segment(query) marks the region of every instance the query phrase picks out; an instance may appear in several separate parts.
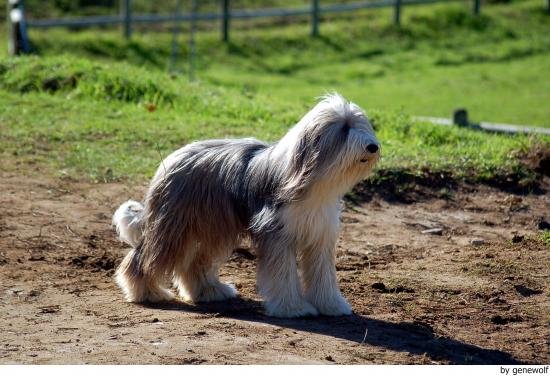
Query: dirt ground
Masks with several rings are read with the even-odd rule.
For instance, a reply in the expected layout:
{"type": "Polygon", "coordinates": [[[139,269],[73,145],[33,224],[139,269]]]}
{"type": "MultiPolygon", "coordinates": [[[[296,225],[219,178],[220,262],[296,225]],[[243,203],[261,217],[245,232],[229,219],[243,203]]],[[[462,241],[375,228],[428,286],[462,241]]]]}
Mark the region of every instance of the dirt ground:
{"type": "Polygon", "coordinates": [[[276,319],[264,316],[255,287],[254,250],[238,249],[221,273],[222,280],[234,282],[242,297],[227,302],[194,306],[179,302],[148,306],[125,303],[113,280],[113,272],[128,248],[117,240],[109,222],[112,212],[124,200],[141,198],[146,186],[134,188],[119,184],[95,184],[33,178],[0,172],[0,363],[87,363],[232,364],[315,363],[366,364],[378,363],[407,364],[472,363],[477,364],[550,363],[550,249],[535,238],[543,217],[550,221],[550,194],[519,196],[483,186],[461,186],[442,197],[406,204],[391,202],[378,197],[346,209],[343,215],[343,229],[338,246],[337,268],[342,290],[354,308],[354,316],[338,318],[276,319]],[[421,231],[440,228],[441,233],[427,234],[421,231]]]}

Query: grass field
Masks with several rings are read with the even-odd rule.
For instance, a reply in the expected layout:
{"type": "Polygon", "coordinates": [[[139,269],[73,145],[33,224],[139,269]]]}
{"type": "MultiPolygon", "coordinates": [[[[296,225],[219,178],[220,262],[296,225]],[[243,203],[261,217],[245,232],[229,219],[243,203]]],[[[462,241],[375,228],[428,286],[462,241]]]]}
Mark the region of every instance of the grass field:
{"type": "Polygon", "coordinates": [[[59,174],[105,181],[150,176],[162,157],[179,145],[201,138],[250,136],[275,141],[314,104],[314,97],[336,89],[365,108],[375,124],[383,146],[382,170],[404,170],[418,173],[426,168],[435,171],[451,171],[454,176],[487,180],[498,174],[513,173],[528,178],[530,172],[523,169],[520,158],[534,148],[548,146],[549,138],[493,135],[460,129],[450,129],[412,122],[410,115],[448,116],[455,107],[466,106],[474,119],[550,126],[550,76],[544,73],[550,61],[550,27],[540,1],[528,1],[484,7],[485,14],[478,18],[471,16],[464,4],[436,5],[406,8],[403,27],[390,26],[391,12],[387,10],[362,12],[339,19],[326,20],[322,25],[322,38],[308,38],[308,24],[264,27],[258,30],[241,28],[234,31],[230,45],[222,45],[217,32],[205,30],[198,35],[197,82],[189,83],[186,75],[187,49],[182,37],[180,60],[176,73],[167,74],[171,37],[167,32],[137,33],[131,41],[124,41],[116,31],[69,32],[60,30],[30,32],[38,56],[1,60],[0,68],[0,121],[2,153],[4,158],[16,157],[16,163],[7,168],[19,169],[22,163],[53,169],[59,174]]]}
{"type": "MultiPolygon", "coordinates": [[[[449,116],[456,107],[468,107],[474,120],[545,126],[549,126],[550,76],[544,73],[550,61],[550,17],[539,0],[528,0],[484,7],[482,17],[471,16],[469,2],[408,7],[404,8],[402,28],[392,26],[392,9],[371,10],[333,16],[321,24],[322,37],[313,39],[308,37],[310,27],[305,19],[292,25],[276,25],[247,29],[247,23],[236,23],[229,46],[221,44],[217,24],[210,23],[202,25],[206,30],[198,35],[197,76],[201,81],[269,94],[275,97],[290,97],[297,101],[306,102],[328,90],[337,90],[353,98],[362,106],[426,116],[449,116]]],[[[164,71],[168,68],[172,36],[168,33],[135,33],[131,43],[122,39],[119,32],[72,32],[50,30],[30,33],[40,55],[72,54],[110,61],[123,61],[164,71]]],[[[187,35],[185,31],[180,38],[181,54],[176,69],[184,73],[187,69],[187,35]]]]}

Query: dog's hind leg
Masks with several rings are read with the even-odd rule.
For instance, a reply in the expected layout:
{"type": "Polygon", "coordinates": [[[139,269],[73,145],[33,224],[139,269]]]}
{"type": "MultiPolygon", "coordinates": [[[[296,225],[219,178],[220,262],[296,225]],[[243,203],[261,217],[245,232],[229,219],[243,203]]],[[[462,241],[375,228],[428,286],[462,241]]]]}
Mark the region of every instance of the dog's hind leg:
{"type": "Polygon", "coordinates": [[[198,247],[190,263],[179,263],[174,269],[173,281],[177,289],[179,294],[184,300],[194,302],[206,302],[221,301],[236,297],[237,292],[233,285],[221,282],[218,276],[218,270],[220,262],[225,260],[220,255],[224,253],[214,253],[204,247],[198,247]]]}
{"type": "Polygon", "coordinates": [[[164,275],[153,275],[144,273],[140,265],[139,254],[140,246],[132,250],[126,255],[116,272],[116,282],[123,291],[127,301],[132,302],[155,302],[172,300],[174,296],[170,290],[162,286],[163,284],[164,275]]]}

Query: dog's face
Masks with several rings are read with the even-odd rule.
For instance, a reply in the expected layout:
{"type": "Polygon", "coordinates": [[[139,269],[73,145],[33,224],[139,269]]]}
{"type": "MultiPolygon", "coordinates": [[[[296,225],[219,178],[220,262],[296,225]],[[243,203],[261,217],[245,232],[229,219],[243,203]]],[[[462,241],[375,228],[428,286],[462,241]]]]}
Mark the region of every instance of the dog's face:
{"type": "Polygon", "coordinates": [[[373,127],[360,107],[337,95],[327,96],[301,120],[293,131],[296,139],[291,168],[294,172],[295,181],[299,178],[302,191],[315,185],[316,191],[325,191],[329,194],[342,195],[358,182],[368,176],[380,158],[380,145],[374,133],[373,127]]]}

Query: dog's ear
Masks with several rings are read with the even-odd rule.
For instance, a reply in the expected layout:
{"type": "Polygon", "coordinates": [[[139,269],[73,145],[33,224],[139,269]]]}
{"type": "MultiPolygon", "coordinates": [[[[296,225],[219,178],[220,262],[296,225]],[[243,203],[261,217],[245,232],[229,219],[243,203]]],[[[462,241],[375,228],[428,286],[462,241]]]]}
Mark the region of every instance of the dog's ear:
{"type": "Polygon", "coordinates": [[[308,188],[311,184],[313,180],[313,172],[316,165],[316,157],[313,145],[316,141],[306,133],[303,133],[293,149],[284,184],[280,191],[279,200],[283,202],[297,201],[302,199],[308,188]]]}

